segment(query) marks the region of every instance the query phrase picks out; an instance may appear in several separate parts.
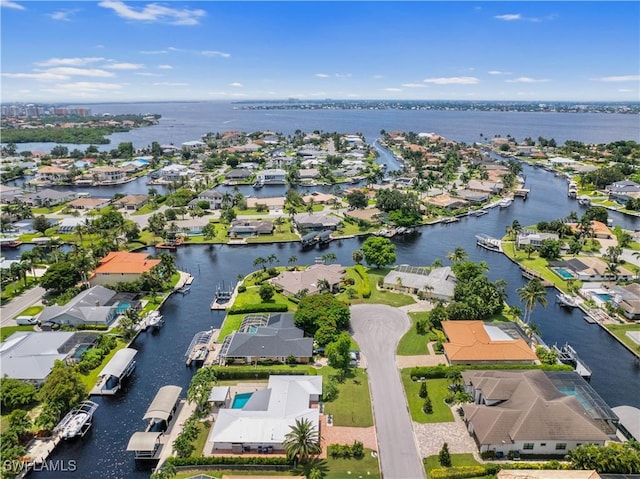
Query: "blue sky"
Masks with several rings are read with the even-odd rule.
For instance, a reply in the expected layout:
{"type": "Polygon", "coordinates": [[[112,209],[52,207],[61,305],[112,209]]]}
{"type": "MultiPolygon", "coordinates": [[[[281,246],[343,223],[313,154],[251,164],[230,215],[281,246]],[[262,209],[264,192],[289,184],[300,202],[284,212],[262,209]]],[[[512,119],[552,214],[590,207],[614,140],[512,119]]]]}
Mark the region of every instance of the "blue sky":
{"type": "Polygon", "coordinates": [[[6,102],[105,102],[109,101],[299,99],[408,99],[592,101],[640,101],[640,2],[289,2],[127,1],[113,0],[72,2],[1,0],[1,101],[6,102]]]}

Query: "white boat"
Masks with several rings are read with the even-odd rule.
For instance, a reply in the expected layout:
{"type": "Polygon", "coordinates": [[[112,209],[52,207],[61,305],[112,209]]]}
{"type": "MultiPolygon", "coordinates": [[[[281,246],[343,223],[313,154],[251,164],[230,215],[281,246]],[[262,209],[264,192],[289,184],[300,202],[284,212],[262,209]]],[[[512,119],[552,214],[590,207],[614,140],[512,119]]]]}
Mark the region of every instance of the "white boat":
{"type": "Polygon", "coordinates": [[[562,293],[561,293],[556,296],[558,304],[559,302],[561,306],[569,307],[571,308],[578,307],[578,305],[576,301],[572,296],[562,293]]]}
{"type": "Polygon", "coordinates": [[[477,245],[486,249],[492,251],[501,252],[501,240],[497,239],[485,234],[476,235],[477,245]]]}
{"type": "Polygon", "coordinates": [[[163,325],[164,321],[163,316],[157,311],[153,311],[147,316],[146,321],[147,327],[155,328],[159,328],[163,325]]]}
{"type": "Polygon", "coordinates": [[[488,211],[485,209],[478,209],[480,210],[476,210],[470,213],[470,215],[478,217],[479,216],[480,216],[488,214],[488,211]]]}
{"type": "Polygon", "coordinates": [[[500,208],[505,208],[509,207],[513,203],[513,199],[509,198],[504,198],[506,199],[501,200],[498,204],[500,208]]]}
{"type": "Polygon", "coordinates": [[[58,425],[56,429],[62,439],[71,439],[80,436],[84,436],[92,424],[91,420],[94,412],[98,407],[97,403],[88,400],[83,402],[67,414],[58,425]]]}

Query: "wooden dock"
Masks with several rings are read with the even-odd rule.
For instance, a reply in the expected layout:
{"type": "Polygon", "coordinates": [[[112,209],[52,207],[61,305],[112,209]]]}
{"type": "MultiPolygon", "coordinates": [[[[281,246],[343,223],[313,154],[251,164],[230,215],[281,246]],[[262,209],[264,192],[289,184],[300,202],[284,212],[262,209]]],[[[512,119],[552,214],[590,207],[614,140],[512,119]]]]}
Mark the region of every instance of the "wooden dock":
{"type": "Polygon", "coordinates": [[[533,271],[522,268],[521,271],[523,277],[527,279],[532,279],[537,278],[535,279],[541,280],[540,281],[544,287],[555,287],[555,286],[552,282],[545,279],[541,276],[534,272],[533,271]]]}

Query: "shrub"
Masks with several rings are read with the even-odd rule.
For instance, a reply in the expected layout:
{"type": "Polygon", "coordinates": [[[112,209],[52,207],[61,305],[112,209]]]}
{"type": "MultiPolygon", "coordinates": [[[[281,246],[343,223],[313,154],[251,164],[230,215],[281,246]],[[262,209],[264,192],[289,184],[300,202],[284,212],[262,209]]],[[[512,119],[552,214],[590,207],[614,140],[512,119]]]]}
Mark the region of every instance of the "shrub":
{"type": "Polygon", "coordinates": [[[227,310],[227,313],[232,314],[240,314],[258,312],[286,312],[288,308],[287,304],[279,303],[260,303],[258,304],[249,304],[242,306],[232,307],[227,310]]]}
{"type": "Polygon", "coordinates": [[[364,266],[358,264],[358,265],[354,266],[355,271],[362,280],[362,290],[361,292],[364,299],[371,297],[371,288],[368,275],[364,266]]]}
{"type": "Polygon", "coordinates": [[[426,381],[423,381],[421,384],[419,393],[419,397],[423,398],[427,398],[428,397],[428,393],[426,381]]]}
{"type": "Polygon", "coordinates": [[[441,466],[446,467],[451,467],[452,465],[451,459],[448,447],[448,444],[445,442],[442,447],[439,453],[439,462],[441,466]]]}
{"type": "Polygon", "coordinates": [[[459,467],[443,469],[432,469],[429,474],[430,478],[435,479],[460,479],[480,477],[485,475],[485,467],[481,466],[459,466],[459,467]]]}
{"type": "Polygon", "coordinates": [[[242,285],[238,287],[238,293],[242,293],[246,292],[247,289],[246,286],[242,285]]]}
{"type": "Polygon", "coordinates": [[[432,414],[433,412],[433,408],[431,399],[427,396],[423,405],[423,412],[426,414],[432,414]]]}
{"type": "Polygon", "coordinates": [[[270,368],[266,367],[262,368],[248,368],[244,366],[234,366],[218,367],[210,366],[214,368],[215,376],[219,381],[223,380],[240,379],[267,379],[271,375],[316,375],[316,371],[312,367],[304,368],[300,367],[274,368],[270,368]]]}
{"type": "Polygon", "coordinates": [[[244,456],[209,456],[205,457],[169,457],[166,462],[172,464],[177,467],[183,466],[228,465],[244,464],[253,465],[282,465],[289,466],[293,464],[293,458],[282,457],[264,456],[242,457],[244,456]]]}

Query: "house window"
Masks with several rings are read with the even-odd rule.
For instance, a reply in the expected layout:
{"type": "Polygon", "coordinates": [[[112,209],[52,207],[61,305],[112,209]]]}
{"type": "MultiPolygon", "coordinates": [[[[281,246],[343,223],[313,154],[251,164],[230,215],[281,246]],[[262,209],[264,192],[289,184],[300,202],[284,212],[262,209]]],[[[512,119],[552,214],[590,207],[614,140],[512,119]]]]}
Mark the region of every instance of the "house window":
{"type": "Polygon", "coordinates": [[[525,450],[533,450],[534,448],[534,443],[524,443],[523,448],[525,450]]]}
{"type": "Polygon", "coordinates": [[[540,443],[540,447],[546,447],[546,443],[540,443]]]}
{"type": "Polygon", "coordinates": [[[555,448],[555,450],[566,450],[567,444],[565,443],[556,443],[555,448]]]}

